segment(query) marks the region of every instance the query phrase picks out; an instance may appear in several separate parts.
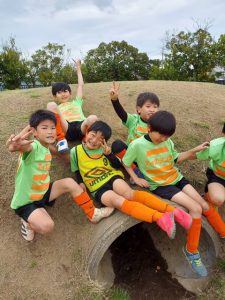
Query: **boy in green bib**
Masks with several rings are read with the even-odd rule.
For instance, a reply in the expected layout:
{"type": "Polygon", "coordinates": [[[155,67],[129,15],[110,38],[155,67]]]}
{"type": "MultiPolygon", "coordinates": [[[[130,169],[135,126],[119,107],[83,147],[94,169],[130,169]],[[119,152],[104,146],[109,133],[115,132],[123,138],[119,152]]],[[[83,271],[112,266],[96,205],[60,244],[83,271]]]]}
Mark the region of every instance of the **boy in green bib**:
{"type": "Polygon", "coordinates": [[[222,219],[216,210],[206,202],[184,177],[175,165],[187,160],[196,159],[196,153],[207,148],[209,144],[206,142],[188,151],[179,153],[174,149],[174,145],[170,137],[174,134],[176,127],[176,120],[172,113],[165,111],[158,111],[148,120],[149,133],[132,142],[129,146],[126,153],[123,158],[123,162],[127,171],[137,185],[148,188],[157,196],[173,201],[186,208],[190,213],[192,217],[192,225],[188,231],[187,236],[187,242],[183,250],[186,257],[190,263],[194,271],[201,276],[207,276],[207,270],[202,262],[198,248],[201,229],[202,214],[205,216],[214,229],[218,232],[221,237],[225,237],[225,225],[222,219]],[[144,176],[144,179],[138,178],[131,167],[131,164],[136,161],[140,170],[144,176]]]}
{"type": "Polygon", "coordinates": [[[100,209],[95,208],[92,201],[87,193],[71,178],[64,178],[51,183],[49,173],[51,164],[52,156],[49,150],[49,145],[55,142],[56,136],[56,121],[54,113],[47,110],[39,110],[31,115],[28,126],[21,131],[18,135],[11,135],[6,144],[10,152],[19,151],[20,153],[17,170],[15,185],[15,190],[11,204],[11,208],[15,210],[15,212],[21,219],[22,224],[21,229],[22,236],[28,241],[33,241],[35,232],[43,234],[52,231],[54,226],[54,222],[44,207],[53,205],[56,198],[66,193],[70,193],[75,203],[79,205],[84,211],[90,221],[95,223],[104,217],[106,217],[112,213],[113,209],[110,208],[100,209]],[[34,136],[34,140],[30,140],[31,136],[34,136]]]}
{"type": "Polygon", "coordinates": [[[223,136],[219,138],[215,139],[211,141],[208,148],[202,151],[197,153],[197,158],[200,160],[206,160],[210,159],[209,166],[206,172],[206,174],[208,181],[205,188],[206,195],[206,199],[214,205],[218,207],[224,204],[225,198],[225,123],[224,123],[222,131],[223,136]]]}
{"type": "Polygon", "coordinates": [[[88,129],[83,143],[71,149],[70,155],[71,159],[71,170],[77,173],[77,178],[78,182],[83,182],[87,188],[92,194],[96,201],[105,206],[116,208],[122,212],[142,221],[149,222],[156,222],[159,227],[166,232],[170,238],[174,238],[175,234],[175,226],[174,219],[182,225],[186,230],[190,227],[192,221],[190,215],[179,209],[175,208],[152,194],[148,192],[135,190],[131,189],[129,185],[125,182],[123,173],[119,170],[121,164],[117,157],[113,155],[110,148],[106,142],[111,136],[111,128],[105,122],[99,121],[95,121],[88,129]]]}

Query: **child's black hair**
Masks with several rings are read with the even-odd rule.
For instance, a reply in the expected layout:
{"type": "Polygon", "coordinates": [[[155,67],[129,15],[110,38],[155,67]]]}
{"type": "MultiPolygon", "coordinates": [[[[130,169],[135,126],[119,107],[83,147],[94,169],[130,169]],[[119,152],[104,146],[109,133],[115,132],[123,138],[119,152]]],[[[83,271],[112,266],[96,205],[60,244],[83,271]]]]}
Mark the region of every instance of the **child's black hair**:
{"type": "Polygon", "coordinates": [[[57,82],[53,84],[52,87],[52,95],[55,96],[56,96],[57,92],[65,91],[69,91],[71,94],[71,89],[69,85],[67,83],[61,82],[57,82]]]}
{"type": "Polygon", "coordinates": [[[112,132],[111,127],[106,123],[102,121],[99,120],[95,122],[88,128],[87,132],[93,131],[96,132],[101,132],[101,133],[106,141],[110,139],[112,132]]]}
{"type": "Polygon", "coordinates": [[[142,92],[144,93],[140,93],[137,98],[136,102],[136,106],[141,107],[148,101],[152,103],[152,104],[156,104],[159,108],[160,104],[159,99],[157,95],[153,93],[149,92],[142,92]]]}
{"type": "Polygon", "coordinates": [[[37,111],[33,113],[30,117],[29,122],[30,126],[36,129],[37,127],[40,123],[41,122],[47,120],[51,120],[56,126],[56,118],[54,113],[50,111],[46,110],[37,110],[37,111]]]}
{"type": "Polygon", "coordinates": [[[161,134],[168,136],[172,136],[174,133],[176,129],[176,120],[173,114],[169,112],[165,111],[159,111],[155,113],[149,118],[148,123],[151,132],[154,131],[158,132],[161,134]]]}
{"type": "Polygon", "coordinates": [[[225,134],[225,123],[224,123],[222,131],[223,134],[225,134]]]}

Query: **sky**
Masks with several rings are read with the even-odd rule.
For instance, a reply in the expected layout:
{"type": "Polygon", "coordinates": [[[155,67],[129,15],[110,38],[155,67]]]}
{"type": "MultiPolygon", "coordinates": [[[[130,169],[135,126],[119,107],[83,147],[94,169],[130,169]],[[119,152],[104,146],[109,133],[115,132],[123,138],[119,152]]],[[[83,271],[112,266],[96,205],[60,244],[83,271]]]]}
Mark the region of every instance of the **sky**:
{"type": "Polygon", "coordinates": [[[112,41],[120,41],[124,40],[129,44],[137,48],[141,52],[146,52],[151,59],[161,57],[162,47],[166,32],[175,33],[184,30],[195,31],[198,25],[210,24],[209,31],[213,37],[217,40],[221,34],[225,34],[225,0],[219,0],[136,0],[30,0],[0,0],[0,44],[3,45],[10,37],[14,37],[16,41],[16,46],[29,58],[35,51],[50,43],[65,44],[65,48],[71,50],[70,57],[79,58],[83,59],[88,50],[96,48],[102,42],[108,43],[112,41]]]}

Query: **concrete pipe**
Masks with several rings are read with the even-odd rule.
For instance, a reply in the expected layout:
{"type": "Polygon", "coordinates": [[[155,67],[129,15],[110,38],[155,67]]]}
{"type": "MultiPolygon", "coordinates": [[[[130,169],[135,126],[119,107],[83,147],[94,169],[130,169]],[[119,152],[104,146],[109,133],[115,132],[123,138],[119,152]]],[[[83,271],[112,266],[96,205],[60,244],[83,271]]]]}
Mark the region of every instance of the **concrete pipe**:
{"type": "MultiPolygon", "coordinates": [[[[178,281],[185,289],[195,293],[200,289],[204,288],[211,276],[211,270],[212,270],[219,252],[220,244],[218,236],[203,217],[203,225],[200,242],[200,251],[202,259],[208,270],[209,276],[205,278],[199,278],[192,270],[182,252],[182,248],[186,240],[186,231],[177,224],[176,236],[174,240],[170,240],[164,232],[155,224],[143,223],[143,225],[147,230],[153,241],[157,250],[159,250],[162,256],[166,260],[168,267],[168,273],[169,271],[174,279],[175,277],[178,281]]],[[[117,211],[110,217],[105,219],[95,226],[91,239],[90,248],[88,259],[87,271],[91,279],[95,281],[100,285],[107,288],[112,286],[114,281],[115,276],[114,271],[112,266],[111,255],[109,247],[122,233],[141,222],[117,211]]]]}

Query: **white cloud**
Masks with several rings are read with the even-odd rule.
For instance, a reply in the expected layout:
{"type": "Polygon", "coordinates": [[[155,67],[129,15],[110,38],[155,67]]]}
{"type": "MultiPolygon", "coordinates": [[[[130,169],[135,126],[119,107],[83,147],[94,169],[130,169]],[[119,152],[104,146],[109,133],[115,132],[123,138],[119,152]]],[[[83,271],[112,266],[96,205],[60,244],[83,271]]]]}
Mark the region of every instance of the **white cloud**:
{"type": "Polygon", "coordinates": [[[81,51],[84,55],[90,49],[98,46],[100,42],[109,42],[113,40],[125,40],[130,44],[136,47],[142,52],[146,52],[152,57],[159,56],[161,52],[161,41],[164,37],[166,31],[193,29],[194,20],[198,20],[202,24],[206,20],[214,21],[210,29],[210,33],[217,38],[224,32],[225,24],[225,2],[222,0],[204,0],[138,0],[88,0],[84,1],[80,0],[65,0],[61,1],[57,0],[20,0],[16,1],[10,0],[6,1],[0,0],[0,40],[5,41],[11,36],[15,36],[17,45],[24,52],[31,54],[38,49],[50,42],[55,42],[59,44],[65,44],[67,48],[71,48],[73,55],[79,56],[81,51]]]}

